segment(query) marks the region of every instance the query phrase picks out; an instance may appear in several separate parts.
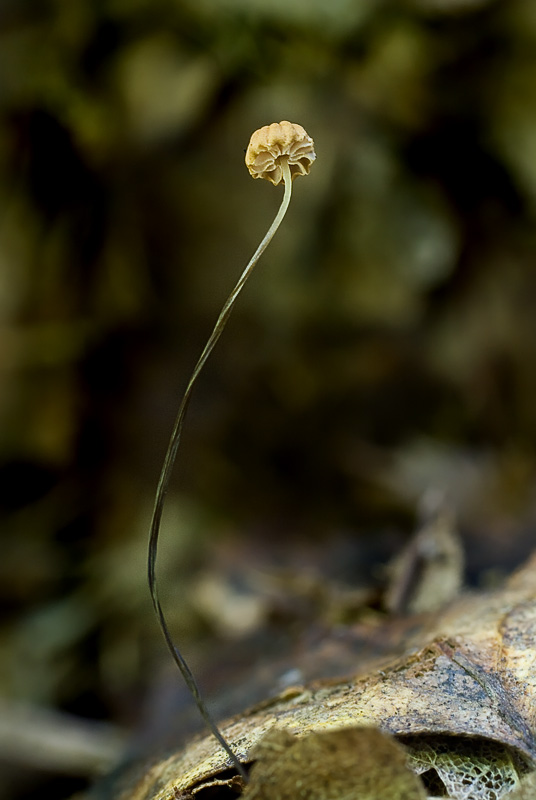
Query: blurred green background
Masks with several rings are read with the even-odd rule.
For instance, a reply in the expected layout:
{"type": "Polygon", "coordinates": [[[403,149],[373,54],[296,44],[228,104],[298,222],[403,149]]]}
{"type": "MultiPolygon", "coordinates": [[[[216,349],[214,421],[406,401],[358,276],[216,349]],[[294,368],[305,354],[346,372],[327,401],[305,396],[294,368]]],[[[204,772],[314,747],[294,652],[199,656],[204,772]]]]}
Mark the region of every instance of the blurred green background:
{"type": "Polygon", "coordinates": [[[162,680],[176,681],[151,612],[145,581],[146,538],[156,481],[182,390],[225,298],[272,220],[282,190],[250,178],[242,160],[251,132],[283,118],[303,125],[315,141],[318,158],[309,177],[296,181],[289,216],[246,290],[194,396],[164,521],[160,573],[171,624],[188,652],[199,643],[252,632],[263,616],[250,574],[273,566],[358,586],[371,580],[412,531],[418,501],[428,489],[443,490],[457,515],[468,553],[468,579],[476,585],[518,564],[531,547],[536,515],[536,3],[521,0],[0,0],[0,464],[1,550],[0,691],[8,733],[0,738],[0,794],[20,800],[47,791],[59,799],[86,785],[98,767],[34,763],[24,744],[25,712],[45,709],[44,727],[86,720],[112,762],[124,731],[139,729],[162,680]],[[14,723],[22,725],[22,745],[8,739],[14,723]]]}

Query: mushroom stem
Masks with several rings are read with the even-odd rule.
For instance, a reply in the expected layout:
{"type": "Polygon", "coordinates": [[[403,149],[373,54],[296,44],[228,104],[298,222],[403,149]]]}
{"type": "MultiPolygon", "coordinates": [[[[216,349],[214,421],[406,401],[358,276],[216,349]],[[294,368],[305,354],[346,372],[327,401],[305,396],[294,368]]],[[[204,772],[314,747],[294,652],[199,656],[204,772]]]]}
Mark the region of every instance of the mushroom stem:
{"type": "Polygon", "coordinates": [[[292,190],[292,180],[288,159],[282,157],[281,166],[284,183],[284,195],[278,211],[268,231],[249,262],[231,293],[225,302],[211,334],[192,373],[183,396],[174,425],[158,483],[150,528],[148,555],[148,581],[153,605],[161,629],[168,647],[191,693],[206,724],[230,758],[242,778],[247,781],[247,774],[231,748],[222,735],[205,704],[196,681],[188,665],[178,648],[174,645],[160,601],[156,576],[156,568],[158,541],[161,521],[165,499],[180,443],[185,417],[194,386],[208,358],[219,339],[230,316],[233,306],[248,278],[282,222],[290,202],[292,190]]]}

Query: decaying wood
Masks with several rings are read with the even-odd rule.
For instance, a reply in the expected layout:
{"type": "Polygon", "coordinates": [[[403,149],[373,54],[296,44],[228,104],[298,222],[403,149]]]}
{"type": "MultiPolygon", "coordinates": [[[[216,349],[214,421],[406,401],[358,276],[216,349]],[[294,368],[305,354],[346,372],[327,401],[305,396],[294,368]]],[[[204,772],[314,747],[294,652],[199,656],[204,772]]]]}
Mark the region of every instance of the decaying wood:
{"type": "MultiPolygon", "coordinates": [[[[346,728],[372,726],[399,737],[422,735],[480,737],[506,746],[530,768],[536,761],[536,555],[509,579],[502,589],[461,597],[442,612],[428,618],[417,634],[407,642],[407,650],[403,656],[379,665],[356,665],[356,674],[346,680],[320,681],[294,687],[230,720],[223,728],[224,735],[245,764],[256,760],[255,749],[267,733],[283,729],[299,739],[314,734],[346,728]]],[[[211,735],[195,740],[183,750],[153,765],[137,783],[120,796],[120,800],[171,800],[201,796],[208,787],[234,782],[238,795],[240,788],[229,774],[230,763],[211,735]]]]}

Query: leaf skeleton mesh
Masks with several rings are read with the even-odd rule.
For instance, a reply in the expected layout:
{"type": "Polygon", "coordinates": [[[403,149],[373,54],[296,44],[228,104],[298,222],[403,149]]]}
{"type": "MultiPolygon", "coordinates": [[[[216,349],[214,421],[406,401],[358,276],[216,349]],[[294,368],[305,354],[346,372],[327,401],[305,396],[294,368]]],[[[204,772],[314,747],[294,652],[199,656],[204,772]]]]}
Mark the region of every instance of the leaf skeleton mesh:
{"type": "Polygon", "coordinates": [[[481,738],[424,735],[403,737],[402,741],[408,752],[408,766],[419,775],[434,769],[444,786],[446,795],[455,800],[497,800],[519,785],[521,765],[519,760],[510,748],[497,742],[481,738]]]}

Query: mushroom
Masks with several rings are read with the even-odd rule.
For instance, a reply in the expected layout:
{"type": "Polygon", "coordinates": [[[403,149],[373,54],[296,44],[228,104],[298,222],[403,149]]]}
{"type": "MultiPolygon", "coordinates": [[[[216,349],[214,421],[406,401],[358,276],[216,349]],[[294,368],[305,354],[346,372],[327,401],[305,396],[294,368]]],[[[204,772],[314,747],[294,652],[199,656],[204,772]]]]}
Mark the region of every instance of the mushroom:
{"type": "Polygon", "coordinates": [[[282,121],[259,129],[252,134],[246,153],[245,162],[253,178],[263,178],[271,181],[274,185],[278,185],[282,179],[288,184],[288,178],[285,174],[285,166],[288,166],[292,180],[300,175],[307,175],[316,156],[313,141],[299,124],[282,121]]]}
{"type": "Polygon", "coordinates": [[[258,261],[278,229],[287,211],[291,197],[293,180],[299,175],[307,175],[316,156],[313,141],[299,124],[283,121],[263,127],[253,133],[245,157],[246,165],[253,178],[264,178],[277,185],[284,181],[284,195],[278,211],[271,225],[224,304],[211,334],[194,368],[185,390],[172,431],[157,487],[150,527],[148,554],[148,582],[155,613],[167,645],[186,683],[207,726],[224,749],[243,780],[247,782],[247,774],[230,745],[223,736],[205,704],[194,676],[182,654],[173,642],[160,601],[156,576],[157,551],[160,527],[166,494],[179,447],[185,417],[194,386],[206,362],[223,331],[239,294],[258,261]]]}

